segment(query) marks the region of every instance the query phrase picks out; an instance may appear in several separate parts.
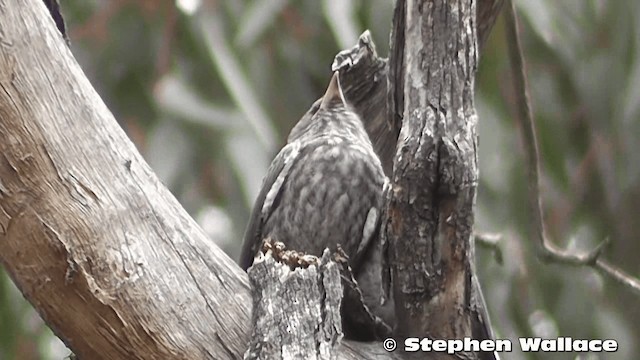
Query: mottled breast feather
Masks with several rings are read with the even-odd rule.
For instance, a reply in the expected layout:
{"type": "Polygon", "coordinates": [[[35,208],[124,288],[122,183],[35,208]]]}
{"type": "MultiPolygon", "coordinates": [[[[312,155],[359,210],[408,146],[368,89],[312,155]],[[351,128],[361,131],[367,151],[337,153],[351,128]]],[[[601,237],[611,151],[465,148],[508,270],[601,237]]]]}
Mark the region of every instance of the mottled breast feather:
{"type": "Polygon", "coordinates": [[[245,269],[249,267],[263,239],[268,237],[286,244],[289,249],[304,251],[319,256],[326,247],[334,249],[339,243],[354,261],[366,249],[366,245],[373,233],[371,221],[377,223],[381,208],[381,194],[385,178],[380,163],[373,150],[370,142],[356,115],[344,108],[342,115],[335,111],[320,111],[313,115],[313,126],[307,125],[307,131],[296,136],[294,141],[286,145],[276,157],[269,168],[253,210],[252,216],[246,232],[240,264],[245,269]],[[333,120],[338,116],[342,117],[340,123],[333,120]]]}
{"type": "MultiPolygon", "coordinates": [[[[379,236],[380,215],[382,211],[382,195],[386,180],[380,161],[374,151],[370,140],[360,119],[345,102],[336,72],[323,98],[314,103],[291,131],[287,145],[278,153],[268,170],[257,198],[246,231],[239,264],[245,270],[249,268],[263,240],[267,238],[284,243],[289,249],[320,256],[326,247],[334,251],[339,244],[349,257],[349,263],[360,286],[365,304],[374,314],[388,320],[393,304],[382,301],[382,260],[383,252],[379,236]]],[[[357,296],[345,295],[342,305],[343,329],[347,337],[373,340],[368,321],[358,315],[363,307],[357,296]]]]}

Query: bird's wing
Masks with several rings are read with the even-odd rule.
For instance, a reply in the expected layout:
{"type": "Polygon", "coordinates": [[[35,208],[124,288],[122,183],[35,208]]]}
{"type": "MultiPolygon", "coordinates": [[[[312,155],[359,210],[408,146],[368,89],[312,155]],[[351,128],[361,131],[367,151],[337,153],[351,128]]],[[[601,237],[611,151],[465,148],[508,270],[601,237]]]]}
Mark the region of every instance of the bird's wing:
{"type": "Polygon", "coordinates": [[[383,199],[385,191],[390,185],[388,178],[385,175],[383,184],[380,190],[380,199],[379,203],[373,205],[368,211],[362,231],[362,237],[356,248],[349,249],[350,265],[354,273],[358,274],[363,259],[369,259],[369,254],[375,251],[382,252],[381,234],[382,214],[384,203],[383,199]]]}
{"type": "Polygon", "coordinates": [[[278,154],[272,162],[263,181],[262,186],[254,205],[244,236],[243,244],[239,260],[239,265],[246,271],[252,264],[255,256],[263,240],[263,227],[266,220],[279,200],[283,184],[284,184],[292,166],[297,161],[300,151],[300,141],[293,141],[285,146],[278,154]]]}

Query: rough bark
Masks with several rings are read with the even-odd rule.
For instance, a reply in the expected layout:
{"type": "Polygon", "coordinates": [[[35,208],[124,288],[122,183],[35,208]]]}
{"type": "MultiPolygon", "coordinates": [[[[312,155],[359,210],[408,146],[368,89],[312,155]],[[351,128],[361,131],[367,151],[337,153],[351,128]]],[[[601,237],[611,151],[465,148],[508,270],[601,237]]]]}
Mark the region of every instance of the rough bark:
{"type": "MultiPolygon", "coordinates": [[[[448,238],[444,228],[438,230],[438,220],[442,214],[451,214],[456,201],[466,202],[461,205],[455,218],[464,217],[462,236],[456,239],[467,259],[460,259],[464,270],[456,273],[470,283],[475,275],[471,269],[473,255],[472,248],[465,244],[464,231],[469,233],[473,219],[472,214],[477,176],[475,146],[475,113],[463,112],[465,116],[440,120],[440,127],[447,128],[446,120],[454,126],[463,126],[462,131],[471,131],[468,135],[463,133],[462,139],[472,146],[461,154],[452,154],[444,153],[440,155],[439,151],[448,151],[446,146],[457,145],[450,140],[458,135],[456,130],[444,135],[442,128],[438,134],[423,134],[422,128],[433,131],[438,130],[432,113],[429,120],[432,124],[426,125],[427,120],[423,119],[417,125],[414,119],[408,126],[403,140],[408,142],[402,152],[407,152],[413,146],[413,153],[419,150],[424,152],[411,158],[404,157],[406,173],[402,171],[393,180],[413,188],[418,188],[412,196],[405,196],[400,200],[406,203],[402,206],[396,202],[395,207],[404,207],[398,217],[414,216],[414,223],[406,227],[401,235],[407,242],[406,251],[410,252],[415,239],[421,235],[415,233],[418,225],[431,232],[427,237],[439,236],[439,243],[428,245],[434,247],[428,252],[434,252],[436,257],[430,265],[432,270],[441,271],[440,262],[448,262],[448,258],[440,261],[438,252],[442,246],[456,243],[449,241],[456,229],[449,229],[448,238]],[[431,211],[431,222],[426,222],[409,206],[403,206],[416,201],[412,197],[421,191],[426,195],[425,201],[411,205],[420,210],[431,211]],[[450,168],[457,168],[458,173],[471,172],[460,179],[463,183],[452,185],[452,190],[437,188],[455,180],[453,176],[457,173],[450,168]],[[439,161],[441,156],[447,161],[454,161],[453,165],[440,167],[439,161]],[[431,182],[427,187],[421,189],[421,178],[431,182]],[[464,129],[467,115],[471,121],[469,130],[464,129]],[[455,193],[470,192],[459,196],[460,200],[455,200],[456,194],[448,194],[449,191],[455,193]],[[422,143],[419,135],[427,137],[426,142],[422,143]],[[427,159],[426,164],[421,164],[423,154],[427,159]],[[446,177],[441,185],[441,176],[446,177]],[[411,178],[404,178],[409,174],[413,174],[411,178]],[[464,211],[472,215],[467,217],[464,211]]],[[[407,13],[406,2],[399,1],[395,10],[391,57],[388,66],[386,61],[377,57],[375,47],[368,33],[363,34],[355,47],[340,53],[334,61],[333,69],[342,71],[345,86],[345,95],[363,118],[387,173],[393,175],[391,171],[397,136],[404,114],[405,74],[424,74],[423,64],[414,62],[414,67],[407,71],[405,64],[408,56],[419,57],[412,50],[423,44],[432,34],[421,33],[405,40],[406,29],[412,25],[406,22],[407,13]],[[390,121],[386,121],[386,104],[381,93],[387,89],[387,73],[392,85],[389,91],[390,121]],[[351,79],[369,79],[364,83],[350,84],[351,79]],[[408,48],[409,54],[404,53],[408,48]]],[[[449,89],[439,88],[443,84],[418,80],[413,87],[414,94],[422,86],[436,86],[435,92],[439,94],[431,97],[429,105],[435,108],[445,108],[440,112],[449,111],[457,104],[446,103],[440,106],[438,97],[442,90],[445,101],[453,97],[457,97],[472,104],[472,83],[464,89],[458,88],[457,94],[448,94],[449,89]]],[[[477,28],[484,33],[483,39],[486,40],[488,32],[502,4],[501,2],[482,1],[478,13],[486,21],[477,28]]],[[[461,292],[455,295],[461,295],[459,308],[476,309],[481,300],[481,293],[469,290],[466,283],[461,285],[461,292]]],[[[439,278],[427,279],[424,282],[437,289],[441,287],[444,275],[440,274],[439,278]]],[[[469,76],[460,80],[472,82],[475,72],[475,59],[469,63],[471,68],[469,76]]],[[[418,110],[422,107],[426,107],[426,103],[415,103],[418,96],[414,95],[414,102],[405,106],[412,106],[418,110]]],[[[444,45],[439,45],[441,53],[432,58],[436,65],[445,51],[444,45]]],[[[454,66],[450,64],[449,68],[436,68],[442,75],[447,74],[454,66]]],[[[435,49],[421,48],[422,55],[435,49]]],[[[425,333],[423,329],[412,333],[417,336],[425,333]]],[[[407,268],[413,267],[413,262],[401,264],[407,268]]],[[[425,254],[415,254],[417,262],[425,254]]],[[[412,318],[413,314],[409,314],[401,323],[412,318]]],[[[432,327],[440,327],[439,323],[430,322],[432,327]]],[[[423,14],[413,14],[414,18],[420,19],[423,14]]],[[[440,308],[433,308],[434,313],[439,314],[440,308]]],[[[434,46],[438,44],[436,40],[428,42],[434,46]]],[[[473,43],[469,40],[466,47],[472,47],[473,43]]],[[[425,79],[433,75],[427,74],[425,79]]],[[[468,65],[464,63],[458,66],[468,65]]]]}
{"type": "MultiPolygon", "coordinates": [[[[0,1],[0,260],[25,296],[60,338],[82,359],[221,359],[242,357],[249,339],[251,299],[246,275],[207,238],[170,193],[161,184],[117,124],[76,63],[40,0],[0,1]]],[[[466,213],[475,193],[474,172],[458,168],[470,151],[467,136],[475,134],[474,122],[461,128],[456,120],[474,118],[473,105],[465,101],[471,96],[475,63],[472,53],[460,53],[470,69],[462,78],[472,81],[462,87],[464,97],[454,97],[460,89],[452,87],[442,107],[430,107],[420,116],[413,116],[400,145],[396,165],[408,166],[405,151],[421,141],[435,141],[438,151],[424,144],[416,149],[416,159],[430,153],[445,159],[436,163],[442,171],[439,187],[423,188],[417,173],[432,165],[433,158],[424,158],[415,173],[402,173],[407,167],[397,169],[396,179],[407,178],[393,189],[392,214],[408,213],[407,222],[397,223],[390,219],[388,229],[405,230],[434,203],[424,201],[438,199],[437,210],[426,212],[436,218],[443,215],[438,231],[450,237],[438,240],[438,244],[451,246],[440,253],[456,252],[464,271],[468,266],[468,239],[473,218],[466,213]],[[420,140],[414,135],[431,132],[439,136],[420,140]]],[[[342,342],[337,353],[338,359],[393,358],[378,344],[342,342]]],[[[349,86],[367,92],[377,100],[387,91],[384,61],[372,61],[376,81],[355,77],[349,86]]],[[[447,85],[454,83],[461,69],[454,59],[436,75],[443,77],[451,71],[447,85]]],[[[453,268],[450,279],[453,299],[461,292],[461,276],[453,268]]],[[[392,155],[395,149],[396,134],[379,142],[392,155]]],[[[418,243],[421,250],[428,249],[424,242],[435,239],[422,233],[418,243]]],[[[403,62],[394,74],[407,76],[403,62]]],[[[401,117],[410,106],[408,101],[398,113],[401,117]]],[[[387,112],[372,107],[368,110],[378,114],[387,112]]],[[[383,109],[386,101],[374,102],[383,109]]],[[[286,333],[284,324],[278,331],[286,333]]]]}
{"type": "Polygon", "coordinates": [[[401,120],[401,129],[395,158],[385,231],[389,242],[391,271],[396,310],[399,323],[407,325],[397,328],[400,337],[428,335],[433,338],[448,339],[472,336],[472,318],[471,305],[473,271],[472,266],[473,246],[471,239],[478,173],[477,166],[477,118],[473,101],[473,86],[477,63],[476,6],[474,1],[446,1],[402,0],[397,2],[394,18],[390,64],[390,120],[393,125],[401,120]]]}
{"type": "Polygon", "coordinates": [[[103,359],[238,358],[248,343],[251,299],[246,275],[219,249],[214,246],[154,174],[117,124],[73,58],[41,1],[1,0],[0,5],[0,260],[20,289],[54,331],[76,354],[85,359],[103,359]]]}
{"type": "Polygon", "coordinates": [[[342,295],[339,266],[332,260],[327,249],[320,260],[316,259],[313,264],[305,268],[298,267],[291,270],[289,265],[276,262],[270,250],[264,257],[258,258],[248,272],[252,288],[254,309],[253,314],[253,327],[250,346],[245,355],[244,359],[336,359],[342,334],[340,311],[340,303],[342,295]],[[305,306],[295,306],[302,303],[305,306]]]}
{"type": "Polygon", "coordinates": [[[379,57],[376,50],[375,44],[369,32],[365,31],[359,38],[358,43],[350,49],[344,50],[337,54],[332,65],[332,71],[339,71],[345,98],[351,104],[362,120],[369,135],[375,150],[381,161],[385,174],[391,174],[397,138],[397,134],[393,130],[387,120],[387,104],[386,100],[388,77],[388,64],[387,60],[379,57]]]}
{"type": "MultiPolygon", "coordinates": [[[[370,136],[376,152],[381,160],[386,175],[391,176],[397,141],[402,121],[402,113],[394,112],[401,110],[395,105],[403,102],[403,78],[399,75],[403,65],[402,59],[397,56],[403,52],[404,40],[404,28],[394,26],[391,37],[392,49],[389,60],[378,56],[374,42],[369,32],[365,31],[360,37],[358,43],[352,48],[341,51],[335,58],[332,67],[332,71],[340,71],[341,78],[345,96],[361,117],[370,136]],[[393,89],[388,89],[389,78],[395,79],[392,82],[393,89]],[[395,111],[390,114],[389,109],[395,111]],[[387,92],[390,96],[387,100],[387,92]]],[[[488,39],[489,35],[504,4],[504,0],[479,0],[477,7],[477,28],[479,49],[482,50],[488,39]]],[[[398,2],[394,14],[395,24],[404,24],[405,2],[398,2]]]]}
{"type": "MultiPolygon", "coordinates": [[[[157,178],[126,136],[84,75],[40,2],[0,0],[0,261],[23,293],[53,330],[81,359],[241,359],[249,341],[251,297],[246,274],[216,246],[208,241],[201,230],[157,178]]],[[[370,358],[386,354],[379,344],[362,344],[343,342],[337,354],[342,359],[370,358]]]]}
{"type": "MultiPolygon", "coordinates": [[[[320,259],[294,250],[286,250],[284,243],[274,242],[268,238],[262,243],[262,248],[248,270],[253,296],[253,324],[250,344],[244,359],[354,359],[365,358],[396,359],[401,355],[388,353],[380,343],[370,343],[343,341],[342,322],[341,316],[344,312],[342,301],[343,296],[360,297],[362,302],[362,294],[356,284],[344,252],[340,248],[333,256],[327,248],[320,259]]],[[[363,313],[358,314],[368,318],[365,326],[371,326],[371,331],[391,337],[391,330],[376,321],[361,301],[363,313]]],[[[349,310],[358,311],[357,307],[349,310]]]]}

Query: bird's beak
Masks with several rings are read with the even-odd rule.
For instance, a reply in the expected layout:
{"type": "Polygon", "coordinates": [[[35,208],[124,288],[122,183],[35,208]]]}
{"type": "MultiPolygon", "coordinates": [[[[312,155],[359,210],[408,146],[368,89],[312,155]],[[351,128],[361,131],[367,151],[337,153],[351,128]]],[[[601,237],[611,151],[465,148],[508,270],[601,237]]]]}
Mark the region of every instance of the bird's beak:
{"type": "Polygon", "coordinates": [[[337,70],[333,75],[330,82],[328,87],[323,97],[320,109],[326,109],[332,106],[340,105],[346,106],[346,104],[340,83],[339,77],[339,73],[337,70]]]}

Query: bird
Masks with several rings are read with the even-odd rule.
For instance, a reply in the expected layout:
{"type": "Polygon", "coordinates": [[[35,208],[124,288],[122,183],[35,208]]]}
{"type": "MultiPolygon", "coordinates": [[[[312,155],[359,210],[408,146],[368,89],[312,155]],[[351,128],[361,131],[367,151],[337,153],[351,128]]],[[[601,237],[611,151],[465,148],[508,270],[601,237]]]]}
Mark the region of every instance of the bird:
{"type": "MultiPolygon", "coordinates": [[[[362,293],[362,300],[372,313],[385,321],[392,321],[393,304],[382,296],[382,251],[379,233],[383,203],[383,190],[388,181],[361,119],[352,109],[345,99],[340,83],[340,74],[335,71],[323,97],[317,100],[292,129],[287,139],[287,143],[277,154],[269,167],[252,210],[249,222],[245,231],[239,264],[245,271],[250,267],[265,238],[284,243],[288,249],[318,256],[327,248],[335,252],[339,247],[348,257],[348,263],[362,293]]],[[[375,331],[362,329],[361,320],[354,309],[358,305],[346,296],[342,304],[343,328],[346,337],[361,340],[373,340],[375,331]]]]}

